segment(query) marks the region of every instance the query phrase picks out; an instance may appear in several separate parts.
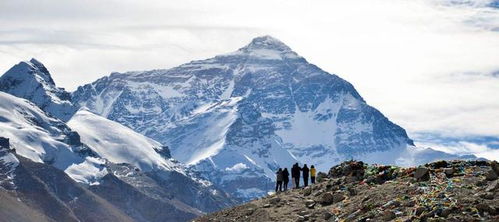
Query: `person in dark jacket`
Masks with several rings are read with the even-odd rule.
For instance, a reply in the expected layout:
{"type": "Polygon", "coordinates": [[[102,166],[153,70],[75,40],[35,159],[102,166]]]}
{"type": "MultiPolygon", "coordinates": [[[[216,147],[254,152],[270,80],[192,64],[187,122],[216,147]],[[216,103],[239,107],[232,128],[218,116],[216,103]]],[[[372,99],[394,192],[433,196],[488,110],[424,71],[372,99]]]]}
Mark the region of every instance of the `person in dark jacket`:
{"type": "Polygon", "coordinates": [[[282,191],[283,176],[283,172],[281,168],[279,168],[279,169],[276,173],[276,185],[275,192],[282,191]]]}
{"type": "Polygon", "coordinates": [[[294,177],[295,187],[293,188],[299,188],[300,186],[299,187],[300,177],[300,168],[297,162],[293,167],[292,170],[292,174],[294,175],[293,179],[294,177]]]}
{"type": "Polygon", "coordinates": [[[300,169],[303,171],[303,175],[304,187],[308,186],[309,174],[309,169],[305,163],[303,168],[300,169]]]}
{"type": "Polygon", "coordinates": [[[288,187],[289,179],[289,173],[287,168],[286,167],[283,171],[283,190],[286,191],[288,187]]]}

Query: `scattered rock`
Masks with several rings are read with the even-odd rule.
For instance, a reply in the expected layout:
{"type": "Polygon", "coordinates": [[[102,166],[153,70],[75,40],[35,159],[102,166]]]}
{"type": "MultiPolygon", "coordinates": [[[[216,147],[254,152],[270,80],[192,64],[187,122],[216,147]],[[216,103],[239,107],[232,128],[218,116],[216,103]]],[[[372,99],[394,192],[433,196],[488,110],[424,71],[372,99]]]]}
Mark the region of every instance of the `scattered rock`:
{"type": "Polygon", "coordinates": [[[441,210],[438,214],[438,216],[442,217],[446,217],[450,215],[452,212],[453,211],[452,208],[445,208],[441,210]]]}
{"type": "Polygon", "coordinates": [[[382,217],[381,218],[385,221],[389,221],[395,218],[396,216],[394,212],[390,210],[387,210],[382,213],[382,217]]]}
{"type": "Polygon", "coordinates": [[[414,214],[418,216],[422,214],[425,210],[425,208],[423,207],[418,207],[417,209],[416,207],[414,214]]]}
{"type": "Polygon", "coordinates": [[[389,201],[382,206],[383,208],[387,208],[400,206],[400,201],[394,200],[390,200],[392,201],[389,201]]]}
{"type": "Polygon", "coordinates": [[[494,193],[490,192],[485,192],[487,193],[483,193],[479,195],[481,198],[490,200],[494,199],[495,196],[494,193]]]}
{"type": "Polygon", "coordinates": [[[264,203],[263,208],[268,208],[272,205],[268,204],[265,204],[264,203]]]}
{"type": "Polygon", "coordinates": [[[308,196],[312,193],[312,189],[309,187],[308,187],[303,190],[303,194],[304,196],[308,196]]]}
{"type": "Polygon", "coordinates": [[[350,196],[354,196],[357,195],[357,190],[356,189],[352,187],[348,187],[347,189],[348,193],[350,196]]]}
{"type": "Polygon", "coordinates": [[[303,216],[307,215],[309,213],[307,211],[303,210],[301,211],[300,212],[299,210],[298,215],[303,216]]]}
{"type": "Polygon", "coordinates": [[[313,200],[306,200],[305,203],[306,207],[310,209],[314,208],[315,204],[315,201],[313,200]]]}
{"type": "Polygon", "coordinates": [[[336,203],[344,200],[345,198],[345,196],[341,193],[335,193],[331,196],[333,196],[333,203],[336,203]]]}
{"type": "Polygon", "coordinates": [[[496,209],[492,208],[492,207],[485,203],[481,203],[477,205],[476,206],[477,210],[481,213],[482,213],[482,214],[486,212],[490,214],[495,215],[496,213],[496,209]]]}
{"type": "Polygon", "coordinates": [[[295,221],[300,222],[305,221],[305,217],[303,216],[298,216],[297,220],[295,221]]]}
{"type": "Polygon", "coordinates": [[[245,213],[245,215],[249,215],[248,216],[252,214],[254,214],[252,213],[256,210],[253,208],[248,208],[245,213]]]}
{"type": "Polygon", "coordinates": [[[329,205],[333,203],[333,198],[334,198],[332,193],[328,192],[327,192],[325,193],[324,193],[320,196],[319,197],[317,200],[317,202],[323,205],[329,205]]]}
{"type": "Polygon", "coordinates": [[[414,178],[418,181],[428,181],[430,179],[429,170],[430,169],[423,167],[419,167],[421,168],[417,168],[414,172],[414,178]]]}
{"type": "Polygon", "coordinates": [[[281,198],[277,197],[270,199],[269,202],[270,204],[274,205],[280,202],[281,200],[281,198]]]}
{"type": "Polygon", "coordinates": [[[317,175],[316,179],[318,183],[320,183],[328,179],[327,176],[327,174],[323,172],[318,172],[317,175]]]}
{"type": "Polygon", "coordinates": [[[323,217],[325,220],[329,220],[332,216],[333,218],[333,216],[334,215],[329,212],[325,211],[323,214],[323,217]]]}
{"type": "Polygon", "coordinates": [[[406,207],[411,207],[415,206],[415,201],[413,200],[411,200],[404,203],[405,208],[406,207]]]}

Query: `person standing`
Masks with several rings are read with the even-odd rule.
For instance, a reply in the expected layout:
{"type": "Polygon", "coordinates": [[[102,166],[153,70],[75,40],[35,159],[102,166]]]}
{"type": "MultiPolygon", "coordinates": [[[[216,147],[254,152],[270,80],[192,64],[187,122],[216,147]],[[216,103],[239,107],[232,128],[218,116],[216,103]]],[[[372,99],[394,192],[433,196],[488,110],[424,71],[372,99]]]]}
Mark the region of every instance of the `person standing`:
{"type": "Polygon", "coordinates": [[[315,184],[316,174],[316,170],[313,164],[310,169],[311,183],[314,184],[315,184]]]}
{"type": "Polygon", "coordinates": [[[294,180],[295,184],[294,188],[299,188],[300,186],[299,187],[300,179],[300,168],[297,162],[293,167],[292,170],[293,175],[294,173],[294,180]]]}
{"type": "Polygon", "coordinates": [[[300,169],[303,171],[303,175],[304,187],[308,186],[309,173],[309,169],[305,163],[303,168],[300,169]]]}
{"type": "Polygon", "coordinates": [[[281,168],[279,168],[279,169],[276,173],[276,185],[275,192],[282,191],[283,176],[283,172],[281,168]]]}
{"type": "Polygon", "coordinates": [[[283,171],[283,190],[286,191],[288,187],[289,179],[289,173],[287,168],[286,167],[283,171]]]}

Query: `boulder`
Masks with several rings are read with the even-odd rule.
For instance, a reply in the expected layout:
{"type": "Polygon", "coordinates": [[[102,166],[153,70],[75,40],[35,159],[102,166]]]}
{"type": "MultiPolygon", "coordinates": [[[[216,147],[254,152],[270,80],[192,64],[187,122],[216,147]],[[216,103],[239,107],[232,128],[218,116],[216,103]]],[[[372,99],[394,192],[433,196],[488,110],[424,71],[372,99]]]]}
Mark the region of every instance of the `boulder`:
{"type": "Polygon", "coordinates": [[[420,167],[416,169],[413,174],[414,178],[418,181],[428,181],[430,178],[430,172],[428,168],[422,167],[420,167]]]}
{"type": "Polygon", "coordinates": [[[496,161],[492,161],[490,164],[491,167],[498,176],[499,174],[499,163],[496,161]]]}
{"type": "Polygon", "coordinates": [[[456,171],[456,169],[454,168],[445,168],[443,171],[446,176],[446,177],[450,178],[450,177],[454,176],[454,175],[456,171]]]}
{"type": "Polygon", "coordinates": [[[344,200],[345,198],[345,196],[341,193],[335,193],[331,196],[333,196],[333,203],[336,203],[344,200]]]}
{"type": "Polygon", "coordinates": [[[317,202],[323,205],[329,205],[333,203],[334,202],[333,200],[334,198],[332,193],[328,192],[326,192],[319,196],[316,202],[317,202]]]}
{"type": "Polygon", "coordinates": [[[487,180],[491,181],[499,179],[498,178],[498,174],[493,170],[491,169],[485,173],[487,174],[485,175],[487,180]]]}

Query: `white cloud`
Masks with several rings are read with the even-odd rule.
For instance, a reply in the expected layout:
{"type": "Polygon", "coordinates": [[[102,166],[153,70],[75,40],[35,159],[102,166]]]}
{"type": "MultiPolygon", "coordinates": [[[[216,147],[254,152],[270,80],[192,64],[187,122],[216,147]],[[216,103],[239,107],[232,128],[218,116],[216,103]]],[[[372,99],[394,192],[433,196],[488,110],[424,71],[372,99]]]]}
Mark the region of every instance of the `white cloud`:
{"type": "Polygon", "coordinates": [[[269,34],[279,38],[311,62],[331,73],[335,73],[351,82],[366,100],[409,131],[409,135],[420,132],[436,132],[449,135],[499,135],[499,113],[499,76],[490,74],[499,70],[499,9],[487,7],[490,1],[448,0],[361,0],[339,1],[258,0],[252,1],[218,0],[147,1],[117,0],[108,1],[44,0],[37,1],[5,0],[0,3],[0,73],[19,61],[35,57],[45,63],[60,86],[73,90],[79,85],[90,82],[113,71],[143,70],[172,67],[195,59],[201,59],[236,50],[246,44],[255,36],[269,34]]]}
{"type": "Polygon", "coordinates": [[[228,167],[224,170],[228,171],[235,172],[240,172],[244,170],[249,168],[246,164],[242,163],[238,163],[236,164],[231,167],[228,167]]]}
{"type": "Polygon", "coordinates": [[[468,142],[462,141],[444,145],[440,143],[419,143],[416,145],[423,147],[430,147],[437,150],[453,154],[463,155],[472,154],[478,157],[485,158],[491,160],[499,160],[499,149],[495,149],[491,148],[484,144],[479,144],[468,142]]]}

